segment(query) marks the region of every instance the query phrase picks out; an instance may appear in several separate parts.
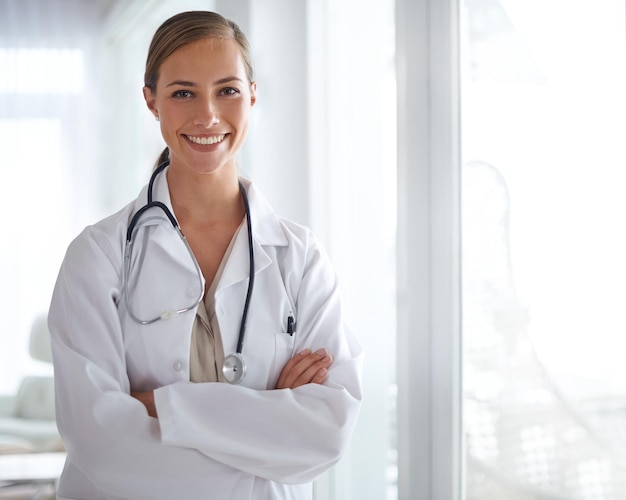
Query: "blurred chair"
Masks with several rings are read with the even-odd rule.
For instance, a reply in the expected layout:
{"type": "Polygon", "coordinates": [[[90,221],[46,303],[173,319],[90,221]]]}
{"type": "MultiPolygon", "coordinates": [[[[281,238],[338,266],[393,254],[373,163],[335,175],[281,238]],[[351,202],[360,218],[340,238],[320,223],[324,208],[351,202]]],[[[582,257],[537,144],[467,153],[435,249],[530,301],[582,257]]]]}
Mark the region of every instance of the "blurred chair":
{"type": "MultiPolygon", "coordinates": [[[[16,395],[0,396],[0,454],[13,453],[29,453],[63,451],[63,446],[55,423],[54,388],[53,376],[26,376],[21,382],[16,395]]],[[[44,362],[51,363],[52,359],[49,334],[47,326],[47,316],[43,314],[35,318],[32,326],[29,345],[29,354],[33,359],[44,362]]]]}

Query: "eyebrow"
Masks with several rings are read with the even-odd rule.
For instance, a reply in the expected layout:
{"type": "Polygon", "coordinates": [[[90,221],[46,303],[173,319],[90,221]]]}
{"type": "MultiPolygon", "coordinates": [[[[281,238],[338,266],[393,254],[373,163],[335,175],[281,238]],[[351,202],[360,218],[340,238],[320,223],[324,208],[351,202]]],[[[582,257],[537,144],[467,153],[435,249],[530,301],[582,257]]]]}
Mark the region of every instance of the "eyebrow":
{"type": "MultiPolygon", "coordinates": [[[[165,87],[178,86],[191,87],[195,87],[198,85],[193,82],[182,80],[174,80],[165,87]]],[[[230,76],[218,80],[213,84],[218,85],[227,83],[233,81],[238,81],[242,83],[244,82],[241,78],[234,76],[230,76]]]]}

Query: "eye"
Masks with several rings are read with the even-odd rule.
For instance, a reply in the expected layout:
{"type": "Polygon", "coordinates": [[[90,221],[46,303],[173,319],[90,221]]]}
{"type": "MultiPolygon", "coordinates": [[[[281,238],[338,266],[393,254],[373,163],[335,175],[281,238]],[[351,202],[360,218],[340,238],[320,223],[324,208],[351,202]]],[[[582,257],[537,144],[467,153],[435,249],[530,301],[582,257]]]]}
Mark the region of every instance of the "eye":
{"type": "Polygon", "coordinates": [[[220,92],[221,95],[236,95],[240,93],[240,92],[237,88],[231,87],[227,87],[223,89],[220,92]]]}
{"type": "Polygon", "coordinates": [[[193,93],[187,90],[176,90],[172,95],[172,97],[180,99],[186,99],[188,98],[193,97],[193,93]]]}

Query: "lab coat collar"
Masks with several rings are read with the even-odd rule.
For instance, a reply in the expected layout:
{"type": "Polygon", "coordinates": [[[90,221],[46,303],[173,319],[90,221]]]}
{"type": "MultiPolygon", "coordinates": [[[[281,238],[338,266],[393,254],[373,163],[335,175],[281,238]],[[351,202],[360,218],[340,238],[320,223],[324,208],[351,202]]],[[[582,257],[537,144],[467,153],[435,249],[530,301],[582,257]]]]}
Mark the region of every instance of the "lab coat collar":
{"type": "MultiPolygon", "coordinates": [[[[288,246],[288,241],[282,223],[263,195],[248,178],[242,176],[238,177],[246,190],[250,206],[254,247],[255,265],[255,275],[271,263],[271,259],[262,246],[288,246]]],[[[249,274],[249,257],[246,225],[244,224],[236,236],[230,257],[223,271],[218,290],[248,278],[249,274]]],[[[161,202],[173,212],[166,173],[167,168],[155,179],[153,199],[161,202]]],[[[142,190],[135,203],[134,213],[147,203],[147,184],[142,190]]]]}
{"type": "MultiPolygon", "coordinates": [[[[271,264],[272,260],[265,250],[263,246],[287,246],[288,241],[279,218],[261,193],[248,178],[238,177],[247,193],[250,207],[250,215],[252,222],[253,243],[255,267],[255,275],[271,264]]],[[[225,267],[217,291],[249,278],[249,253],[247,225],[243,224],[236,237],[230,257],[225,267]]]]}
{"type": "MultiPolygon", "coordinates": [[[[286,246],[288,241],[279,218],[263,195],[255,186],[250,179],[240,176],[239,180],[243,185],[246,190],[249,199],[253,233],[254,240],[260,245],[277,246],[286,246]]],[[[155,179],[153,199],[162,202],[174,213],[171,203],[166,173],[167,168],[155,179]]],[[[147,199],[148,186],[145,185],[135,203],[134,213],[147,203],[147,199]]]]}
{"type": "Polygon", "coordinates": [[[253,236],[256,242],[261,245],[274,246],[288,246],[288,241],[279,218],[273,210],[269,203],[263,195],[250,180],[241,176],[238,178],[246,190],[249,199],[252,222],[253,236]]]}

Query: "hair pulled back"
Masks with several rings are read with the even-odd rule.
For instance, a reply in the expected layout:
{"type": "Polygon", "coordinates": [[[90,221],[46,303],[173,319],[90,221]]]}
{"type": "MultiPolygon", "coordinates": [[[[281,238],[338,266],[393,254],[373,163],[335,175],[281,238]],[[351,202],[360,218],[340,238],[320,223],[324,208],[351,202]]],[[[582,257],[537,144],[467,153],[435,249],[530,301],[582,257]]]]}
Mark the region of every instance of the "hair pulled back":
{"type": "Polygon", "coordinates": [[[156,30],[149,47],[143,83],[155,93],[160,68],[164,61],[175,51],[185,45],[205,38],[230,39],[235,40],[239,45],[246,70],[246,74],[250,82],[254,82],[254,73],[251,58],[250,45],[245,35],[235,23],[214,12],[206,11],[190,11],[177,14],[168,19],[156,30]]]}
{"type": "MultiPolygon", "coordinates": [[[[249,43],[245,35],[234,21],[229,20],[217,13],[209,11],[187,11],[175,15],[164,21],[156,31],[150,44],[147,57],[143,84],[155,93],[161,65],[170,55],[183,46],[196,41],[208,38],[213,38],[225,40],[235,40],[239,46],[246,71],[246,76],[251,84],[254,80],[254,74],[249,43]]],[[[166,147],[159,157],[155,167],[168,159],[170,153],[166,147]]]]}

